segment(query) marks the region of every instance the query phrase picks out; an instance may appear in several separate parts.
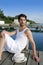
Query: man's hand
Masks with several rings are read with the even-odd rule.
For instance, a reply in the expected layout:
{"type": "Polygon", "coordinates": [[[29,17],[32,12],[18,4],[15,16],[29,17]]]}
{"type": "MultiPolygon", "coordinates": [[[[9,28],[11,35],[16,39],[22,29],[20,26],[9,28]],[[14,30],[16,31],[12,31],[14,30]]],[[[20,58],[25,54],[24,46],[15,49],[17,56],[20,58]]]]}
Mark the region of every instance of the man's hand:
{"type": "Polygon", "coordinates": [[[33,59],[37,62],[39,63],[40,62],[40,58],[37,56],[33,55],[33,59]]]}

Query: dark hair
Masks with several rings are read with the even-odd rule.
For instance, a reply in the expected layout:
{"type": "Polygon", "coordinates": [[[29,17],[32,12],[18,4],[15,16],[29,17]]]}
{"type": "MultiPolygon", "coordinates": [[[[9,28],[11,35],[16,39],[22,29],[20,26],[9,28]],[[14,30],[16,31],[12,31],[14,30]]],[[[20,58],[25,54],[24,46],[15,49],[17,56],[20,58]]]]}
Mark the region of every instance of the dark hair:
{"type": "Polygon", "coordinates": [[[18,20],[20,20],[20,17],[25,17],[26,21],[27,20],[27,16],[25,14],[22,14],[18,15],[18,20]]]}

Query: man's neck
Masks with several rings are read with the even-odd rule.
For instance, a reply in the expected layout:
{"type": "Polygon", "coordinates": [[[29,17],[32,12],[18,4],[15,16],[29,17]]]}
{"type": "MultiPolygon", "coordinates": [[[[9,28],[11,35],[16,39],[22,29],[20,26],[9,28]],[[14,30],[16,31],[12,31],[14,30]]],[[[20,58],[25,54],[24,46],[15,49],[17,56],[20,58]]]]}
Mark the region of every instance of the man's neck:
{"type": "Polygon", "coordinates": [[[27,27],[24,25],[19,27],[21,28],[19,29],[23,29],[27,27]]]}

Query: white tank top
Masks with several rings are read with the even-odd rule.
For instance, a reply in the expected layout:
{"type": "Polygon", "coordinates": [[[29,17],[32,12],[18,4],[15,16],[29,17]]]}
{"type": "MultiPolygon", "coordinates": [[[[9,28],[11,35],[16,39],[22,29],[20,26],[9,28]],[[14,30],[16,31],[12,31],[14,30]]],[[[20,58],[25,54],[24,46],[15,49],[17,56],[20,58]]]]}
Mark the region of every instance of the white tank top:
{"type": "Polygon", "coordinates": [[[19,32],[19,28],[17,31],[16,38],[16,42],[20,51],[24,49],[26,46],[29,40],[28,39],[25,35],[24,32],[27,31],[25,30],[29,28],[25,28],[23,31],[19,32]]]}

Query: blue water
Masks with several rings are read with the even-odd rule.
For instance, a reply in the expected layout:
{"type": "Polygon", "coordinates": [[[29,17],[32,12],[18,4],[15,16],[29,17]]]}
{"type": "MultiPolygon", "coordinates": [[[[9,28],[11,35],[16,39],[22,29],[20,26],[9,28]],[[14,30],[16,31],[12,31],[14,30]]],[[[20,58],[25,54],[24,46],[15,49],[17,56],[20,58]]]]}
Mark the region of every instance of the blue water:
{"type": "MultiPolygon", "coordinates": [[[[33,37],[36,45],[36,49],[42,51],[43,51],[43,33],[39,32],[32,32],[33,37]]],[[[15,35],[11,37],[14,39],[17,37],[15,35]]],[[[29,44],[29,48],[32,49],[30,42],[29,44]]]]}
{"type": "MultiPolygon", "coordinates": [[[[36,49],[42,51],[43,51],[43,32],[33,32],[32,35],[33,33],[33,37],[36,45],[36,49]]],[[[31,45],[29,45],[30,50],[31,49],[31,45]]]]}

